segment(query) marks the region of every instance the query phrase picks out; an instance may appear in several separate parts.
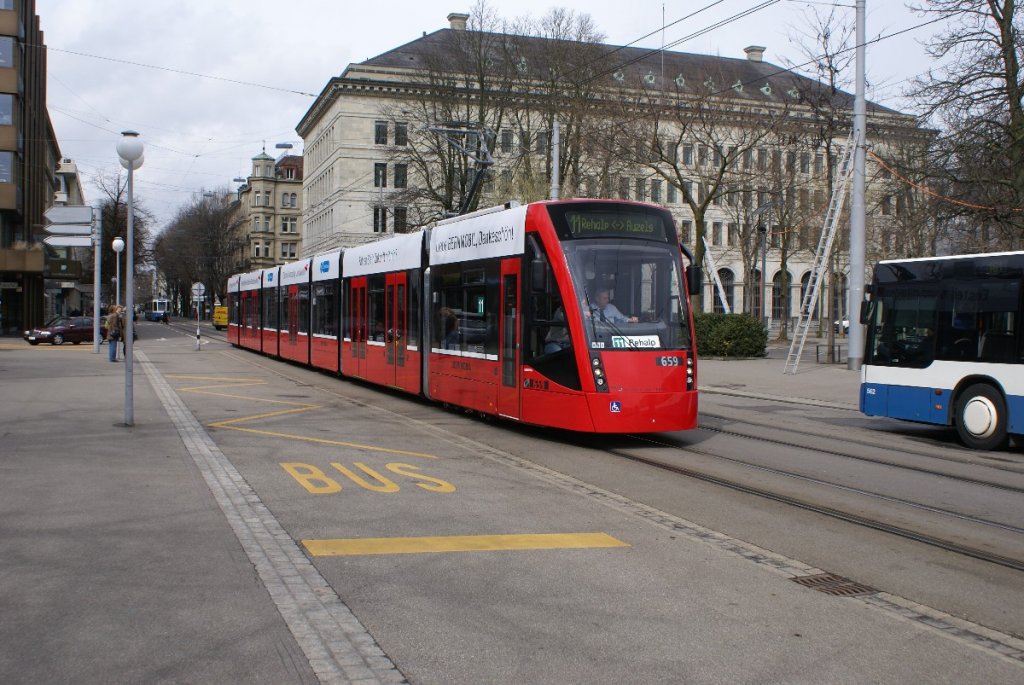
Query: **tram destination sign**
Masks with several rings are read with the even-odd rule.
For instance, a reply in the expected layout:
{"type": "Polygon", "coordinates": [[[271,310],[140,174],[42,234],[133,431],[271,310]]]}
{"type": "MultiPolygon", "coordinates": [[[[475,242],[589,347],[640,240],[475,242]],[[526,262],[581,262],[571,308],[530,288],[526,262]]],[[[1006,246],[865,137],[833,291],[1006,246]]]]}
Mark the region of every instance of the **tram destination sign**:
{"type": "Polygon", "coordinates": [[[638,238],[663,242],[667,240],[665,222],[660,215],[642,212],[622,211],[579,211],[569,210],[564,213],[565,224],[572,238],[638,238]]]}

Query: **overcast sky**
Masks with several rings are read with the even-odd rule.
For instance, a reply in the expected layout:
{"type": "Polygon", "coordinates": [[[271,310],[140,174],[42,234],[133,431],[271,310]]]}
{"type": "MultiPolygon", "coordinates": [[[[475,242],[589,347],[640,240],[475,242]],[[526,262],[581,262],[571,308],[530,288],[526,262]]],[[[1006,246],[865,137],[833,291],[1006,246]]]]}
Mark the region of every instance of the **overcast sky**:
{"type": "MultiPolygon", "coordinates": [[[[384,2],[352,2],[348,0],[175,0],[37,0],[48,53],[48,106],[63,156],[75,160],[84,179],[88,203],[99,203],[100,195],[90,181],[99,173],[120,170],[114,148],[122,130],[139,130],[146,145],[144,166],[136,174],[136,196],[156,217],[158,230],[199,191],[231,187],[233,177],[249,175],[252,159],[266,143],[268,153],[277,157],[276,143],[291,142],[302,152],[295,126],[328,81],[347,67],[446,26],[449,12],[468,12],[472,0],[388,0],[384,2]]],[[[639,47],[660,48],[663,22],[669,24],[709,4],[714,6],[665,30],[664,41],[670,43],[765,2],[761,0],[562,0],[519,0],[491,3],[504,18],[539,17],[555,6],[589,13],[610,44],[626,45],[653,31],[658,33],[636,43],[639,47]]],[[[835,4],[821,0],[783,0],[671,49],[744,58],[743,47],[754,44],[768,47],[764,60],[781,65],[806,61],[790,37],[806,27],[808,10],[826,11],[835,4]]],[[[910,105],[900,97],[907,80],[930,66],[922,44],[938,27],[932,25],[868,47],[869,99],[908,112],[910,105]]],[[[906,29],[926,21],[898,0],[868,0],[868,39],[906,29]]],[[[853,0],[844,0],[837,8],[853,18],[853,0]]]]}

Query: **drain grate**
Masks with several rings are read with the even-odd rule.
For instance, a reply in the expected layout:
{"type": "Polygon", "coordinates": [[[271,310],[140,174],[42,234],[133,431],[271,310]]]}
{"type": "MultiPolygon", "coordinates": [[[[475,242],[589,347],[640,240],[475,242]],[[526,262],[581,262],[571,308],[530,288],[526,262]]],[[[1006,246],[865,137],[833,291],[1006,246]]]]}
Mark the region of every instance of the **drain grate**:
{"type": "Polygon", "coordinates": [[[796,577],[792,579],[796,583],[829,595],[847,597],[868,595],[878,593],[876,589],[834,574],[826,573],[814,575],[796,577]]]}

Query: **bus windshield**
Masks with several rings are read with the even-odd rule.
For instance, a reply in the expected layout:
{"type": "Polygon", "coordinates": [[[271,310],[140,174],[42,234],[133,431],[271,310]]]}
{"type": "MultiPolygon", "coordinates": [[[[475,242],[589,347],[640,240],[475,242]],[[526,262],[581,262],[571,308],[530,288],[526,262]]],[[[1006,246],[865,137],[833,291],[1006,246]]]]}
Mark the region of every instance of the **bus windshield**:
{"type": "Polygon", "coordinates": [[[562,243],[572,276],[583,319],[588,348],[605,350],[682,349],[691,347],[691,337],[687,304],[682,285],[679,250],[675,244],[627,239],[579,239],[562,243]]]}

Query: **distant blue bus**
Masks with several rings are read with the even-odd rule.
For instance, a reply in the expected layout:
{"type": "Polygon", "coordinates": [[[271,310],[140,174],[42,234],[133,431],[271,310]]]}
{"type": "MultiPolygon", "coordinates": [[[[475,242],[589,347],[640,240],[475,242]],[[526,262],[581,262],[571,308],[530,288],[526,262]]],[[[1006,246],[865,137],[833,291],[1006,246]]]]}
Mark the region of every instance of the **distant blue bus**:
{"type": "Polygon", "coordinates": [[[976,449],[996,449],[1005,446],[1009,435],[1024,436],[1024,283],[1024,251],[881,262],[875,267],[870,300],[862,313],[862,322],[868,326],[859,405],[863,414],[955,426],[964,445],[976,449]]]}
{"type": "Polygon", "coordinates": [[[170,316],[170,301],[166,299],[154,299],[146,303],[144,315],[145,320],[150,321],[158,321],[162,319],[165,313],[170,316]]]}

